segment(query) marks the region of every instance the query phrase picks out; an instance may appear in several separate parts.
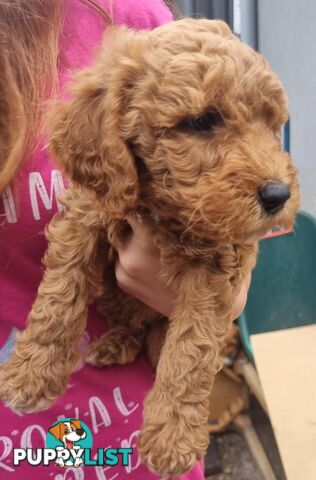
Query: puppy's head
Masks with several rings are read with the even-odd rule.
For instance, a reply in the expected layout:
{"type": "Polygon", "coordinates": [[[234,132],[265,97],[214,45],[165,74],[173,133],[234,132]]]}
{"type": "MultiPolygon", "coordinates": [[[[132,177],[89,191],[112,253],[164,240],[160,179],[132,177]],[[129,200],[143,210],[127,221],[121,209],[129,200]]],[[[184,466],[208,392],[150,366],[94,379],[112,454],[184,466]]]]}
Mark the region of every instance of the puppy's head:
{"type": "Polygon", "coordinates": [[[72,448],[75,442],[81,438],[85,438],[85,433],[82,427],[81,428],[80,420],[72,419],[70,421],[60,422],[55,425],[48,430],[56,439],[63,443],[68,448],[72,448]]]}
{"type": "Polygon", "coordinates": [[[106,208],[119,217],[123,217],[129,210],[139,206],[145,206],[154,212],[159,219],[197,236],[236,241],[259,236],[275,225],[291,226],[298,207],[299,196],[295,170],[288,154],[282,151],[280,137],[281,127],[287,119],[287,100],[281,84],[262,57],[235,37],[225,23],[219,21],[184,19],[161,27],[149,32],[136,32],[121,28],[108,30],[104,46],[95,65],[79,74],[73,88],[73,98],[68,103],[60,105],[52,120],[51,149],[74,182],[93,190],[105,201],[106,208]]]}

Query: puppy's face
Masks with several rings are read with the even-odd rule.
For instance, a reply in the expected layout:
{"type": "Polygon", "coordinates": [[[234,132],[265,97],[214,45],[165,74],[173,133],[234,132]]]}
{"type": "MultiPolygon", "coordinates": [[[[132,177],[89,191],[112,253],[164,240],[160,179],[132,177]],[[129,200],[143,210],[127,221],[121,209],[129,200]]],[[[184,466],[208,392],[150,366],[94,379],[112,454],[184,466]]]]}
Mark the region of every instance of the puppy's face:
{"type": "Polygon", "coordinates": [[[287,119],[287,101],[281,84],[262,57],[237,39],[222,21],[184,19],[161,27],[151,32],[133,32],[119,29],[107,34],[104,49],[95,65],[81,74],[73,87],[74,99],[59,108],[52,123],[51,145],[54,154],[70,176],[73,182],[92,190],[104,201],[104,207],[111,215],[122,218],[132,209],[145,206],[170,227],[219,242],[236,241],[258,238],[275,225],[287,227],[292,224],[298,207],[299,197],[295,170],[288,154],[282,152],[280,139],[281,127],[287,119]]]}
{"type": "Polygon", "coordinates": [[[85,433],[81,426],[80,421],[73,418],[72,420],[64,422],[60,422],[56,425],[50,428],[49,431],[56,439],[63,443],[66,448],[72,448],[75,442],[85,437],[85,433]]]}
{"type": "Polygon", "coordinates": [[[140,190],[145,205],[155,212],[160,219],[180,221],[187,232],[221,241],[259,238],[273,226],[290,227],[298,207],[299,197],[296,173],[289,155],[281,150],[281,127],[287,119],[287,103],[284,91],[278,79],[261,56],[242,43],[222,24],[216,24],[218,32],[211,21],[190,21],[181,28],[181,22],[172,29],[168,25],[152,32],[153,51],[157,48],[157,61],[148,53],[149,65],[141,86],[136,86],[132,92],[131,107],[139,122],[139,132],[131,143],[139,165],[139,173],[142,177],[140,190]]]}

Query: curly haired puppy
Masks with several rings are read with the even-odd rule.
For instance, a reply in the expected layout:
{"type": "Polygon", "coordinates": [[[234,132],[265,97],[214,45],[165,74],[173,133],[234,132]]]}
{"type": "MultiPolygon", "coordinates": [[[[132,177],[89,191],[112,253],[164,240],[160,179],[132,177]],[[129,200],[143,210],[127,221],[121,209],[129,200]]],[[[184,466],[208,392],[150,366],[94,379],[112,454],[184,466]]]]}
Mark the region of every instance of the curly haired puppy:
{"type": "Polygon", "coordinates": [[[105,43],[94,66],[79,73],[72,89],[72,99],[58,105],[51,121],[51,150],[73,184],[63,197],[64,211],[55,217],[48,228],[49,247],[45,257],[46,271],[28,320],[27,329],[19,336],[15,352],[1,371],[0,395],[12,408],[22,411],[34,411],[45,407],[65,391],[68,378],[79,357],[77,346],[86,326],[88,304],[98,299],[99,307],[110,322],[111,330],[89,346],[88,361],[98,366],[132,361],[147,340],[149,351],[158,361],[155,385],[145,400],[144,421],[138,444],[143,460],[149,468],[162,476],[179,475],[188,470],[204,455],[208,444],[208,406],[213,380],[221,365],[219,354],[232,319],[232,306],[244,277],[255,265],[258,239],[277,224],[289,228],[293,223],[299,200],[296,173],[289,155],[281,150],[280,130],[287,117],[287,100],[281,84],[262,57],[235,37],[225,23],[218,21],[184,19],[158,28],[151,32],[114,28],[106,33],[105,43]],[[161,252],[161,279],[178,292],[176,305],[168,322],[117,287],[113,270],[117,248],[127,231],[127,219],[139,212],[145,213],[155,241],[161,252]]]}

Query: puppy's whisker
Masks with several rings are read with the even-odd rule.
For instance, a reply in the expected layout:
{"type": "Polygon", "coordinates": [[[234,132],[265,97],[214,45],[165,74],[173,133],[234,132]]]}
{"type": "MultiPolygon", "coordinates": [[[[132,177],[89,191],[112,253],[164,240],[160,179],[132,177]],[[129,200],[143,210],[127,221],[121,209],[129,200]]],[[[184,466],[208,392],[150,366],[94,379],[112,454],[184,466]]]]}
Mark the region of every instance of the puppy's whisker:
{"type": "Polygon", "coordinates": [[[168,170],[167,170],[164,175],[162,181],[163,185],[166,190],[168,190],[168,186],[166,184],[166,180],[169,173],[168,170]]]}
{"type": "Polygon", "coordinates": [[[181,235],[181,239],[192,230],[192,229],[197,222],[197,220],[195,221],[187,227],[181,235]]]}
{"type": "Polygon", "coordinates": [[[195,208],[195,209],[192,213],[189,220],[189,224],[187,228],[184,231],[181,236],[181,238],[192,230],[193,227],[197,224],[198,220],[197,212],[200,211],[201,214],[201,210],[199,206],[195,208]],[[193,218],[195,217],[197,216],[197,217],[193,222],[193,218]]]}

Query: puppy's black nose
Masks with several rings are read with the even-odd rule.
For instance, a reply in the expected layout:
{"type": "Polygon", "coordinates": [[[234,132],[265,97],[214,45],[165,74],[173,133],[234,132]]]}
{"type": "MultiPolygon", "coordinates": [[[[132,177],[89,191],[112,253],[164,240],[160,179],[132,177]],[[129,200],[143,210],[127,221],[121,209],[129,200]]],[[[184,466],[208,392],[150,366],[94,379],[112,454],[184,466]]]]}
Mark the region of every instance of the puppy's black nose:
{"type": "Polygon", "coordinates": [[[291,195],[289,187],[285,184],[280,182],[271,182],[273,181],[267,183],[263,188],[259,190],[259,197],[262,205],[265,211],[270,214],[274,214],[280,211],[284,206],[284,205],[291,195]]]}
{"type": "Polygon", "coordinates": [[[76,433],[81,436],[83,435],[84,431],[85,430],[78,428],[80,429],[76,429],[76,433]]]}

